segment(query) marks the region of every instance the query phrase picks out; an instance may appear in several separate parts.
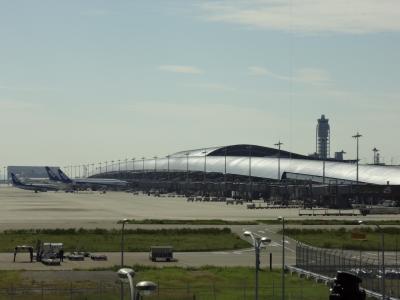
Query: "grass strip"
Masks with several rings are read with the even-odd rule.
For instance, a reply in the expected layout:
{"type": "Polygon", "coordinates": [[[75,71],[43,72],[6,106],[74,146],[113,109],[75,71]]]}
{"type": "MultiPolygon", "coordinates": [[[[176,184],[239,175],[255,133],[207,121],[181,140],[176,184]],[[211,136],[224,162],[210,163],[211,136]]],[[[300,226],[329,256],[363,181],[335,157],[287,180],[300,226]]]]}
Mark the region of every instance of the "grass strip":
{"type": "MultiPolygon", "coordinates": [[[[301,220],[286,219],[284,223],[291,225],[358,225],[358,220],[350,220],[328,219],[299,219],[301,220]]],[[[383,225],[400,225],[400,220],[375,220],[377,221],[371,220],[366,221],[362,220],[365,225],[372,225],[376,224],[383,225]]],[[[258,223],[274,225],[275,224],[281,224],[281,221],[273,219],[268,220],[257,220],[258,223]]]]}
{"type": "MultiPolygon", "coordinates": [[[[379,250],[381,249],[381,233],[376,228],[361,227],[353,229],[347,229],[343,228],[337,229],[298,229],[290,228],[285,230],[285,233],[289,236],[299,241],[312,246],[335,249],[358,250],[368,251],[379,250]],[[366,239],[361,241],[359,240],[352,239],[352,232],[365,233],[366,239]]],[[[394,227],[385,227],[381,229],[384,231],[385,245],[385,250],[390,251],[395,251],[400,249],[400,228],[394,227]]]]}
{"type": "MultiPolygon", "coordinates": [[[[175,251],[211,251],[240,249],[249,247],[249,244],[238,236],[232,233],[229,228],[202,228],[198,229],[184,228],[179,229],[159,229],[155,230],[139,229],[128,229],[124,230],[126,251],[137,252],[148,251],[151,246],[160,245],[169,245],[173,246],[175,251]]],[[[44,242],[63,242],[65,251],[113,252],[120,251],[121,230],[113,230],[101,229],[42,229],[20,230],[7,230],[0,234],[0,252],[13,252],[15,245],[36,245],[37,240],[44,242]]]]}
{"type": "MultiPolygon", "coordinates": [[[[194,219],[190,220],[174,219],[148,219],[138,220],[132,219],[127,221],[128,224],[155,224],[178,225],[256,225],[259,223],[255,221],[234,221],[218,219],[194,219]]],[[[121,224],[121,221],[117,222],[121,224]]]]}
{"type": "MultiPolygon", "coordinates": [[[[159,288],[155,296],[146,297],[146,299],[174,300],[185,299],[224,300],[241,299],[254,299],[254,295],[255,275],[254,268],[244,267],[216,267],[208,266],[197,268],[184,268],[174,267],[154,268],[136,265],[132,267],[136,272],[135,281],[149,280],[155,282],[159,288]]],[[[286,274],[286,295],[287,299],[304,299],[323,300],[328,299],[329,287],[322,284],[318,284],[313,280],[298,277],[286,274]]],[[[259,293],[260,299],[280,299],[281,284],[281,275],[280,270],[267,271],[263,268],[259,273],[259,293]]],[[[114,293],[103,291],[101,295],[93,293],[93,294],[86,292],[83,299],[92,299],[115,300],[119,299],[119,281],[107,282],[103,284],[114,284],[114,293]]],[[[95,271],[88,281],[80,282],[74,282],[73,286],[82,288],[86,287],[91,288],[97,285],[95,271]]],[[[37,286],[38,283],[27,281],[21,282],[14,283],[14,287],[21,286],[28,288],[37,286]]],[[[66,299],[64,294],[56,295],[46,294],[46,299],[56,300],[66,299]]],[[[61,282],[53,284],[54,290],[53,294],[57,292],[57,284],[62,288],[70,285],[65,282],[61,282]]],[[[0,276],[0,286],[4,286],[10,282],[3,283],[0,276]]],[[[29,299],[41,299],[39,293],[38,298],[29,295],[29,299]]],[[[77,297],[80,295],[75,295],[73,299],[82,299],[77,297]]],[[[54,282],[50,277],[48,283],[54,282]]],[[[67,289],[64,293],[68,293],[67,289]]]]}

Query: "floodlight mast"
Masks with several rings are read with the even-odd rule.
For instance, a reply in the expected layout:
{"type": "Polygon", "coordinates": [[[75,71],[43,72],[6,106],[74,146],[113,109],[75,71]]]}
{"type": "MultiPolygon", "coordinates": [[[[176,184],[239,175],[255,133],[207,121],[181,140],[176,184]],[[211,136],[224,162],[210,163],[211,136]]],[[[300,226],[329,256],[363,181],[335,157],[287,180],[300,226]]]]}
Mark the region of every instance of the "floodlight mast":
{"type": "Polygon", "coordinates": [[[357,134],[352,136],[352,137],[356,139],[356,156],[357,154],[356,163],[356,168],[357,166],[356,173],[356,178],[357,186],[359,183],[359,140],[362,136],[358,131],[357,134]]]}
{"type": "Polygon", "coordinates": [[[273,145],[278,146],[278,175],[277,179],[280,180],[281,180],[281,176],[280,173],[281,175],[280,166],[280,161],[281,151],[281,147],[283,144],[279,139],[278,143],[277,143],[273,145]]]}
{"type": "Polygon", "coordinates": [[[272,241],[268,238],[264,237],[255,237],[253,233],[250,231],[246,231],[242,234],[244,234],[244,236],[249,237],[252,239],[253,246],[255,250],[255,300],[259,299],[258,291],[259,281],[259,275],[260,255],[260,249],[264,243],[269,243],[272,241]]]}

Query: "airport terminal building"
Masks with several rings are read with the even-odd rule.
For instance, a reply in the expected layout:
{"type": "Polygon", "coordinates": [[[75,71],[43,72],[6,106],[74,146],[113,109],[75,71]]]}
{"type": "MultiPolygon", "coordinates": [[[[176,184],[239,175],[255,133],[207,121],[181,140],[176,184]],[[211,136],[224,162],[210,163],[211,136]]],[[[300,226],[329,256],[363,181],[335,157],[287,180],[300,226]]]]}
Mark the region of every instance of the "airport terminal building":
{"type": "Polygon", "coordinates": [[[236,145],[198,149],[178,152],[161,158],[157,157],[122,161],[110,165],[97,168],[93,175],[95,177],[124,177],[127,173],[176,174],[181,173],[190,176],[196,175],[198,180],[201,180],[201,176],[209,178],[218,178],[223,181],[228,177],[242,178],[243,181],[279,181],[283,179],[301,181],[311,181],[315,183],[338,184],[364,184],[383,186],[389,185],[393,186],[400,185],[400,169],[394,166],[374,165],[360,165],[357,172],[357,161],[344,161],[332,159],[323,160],[316,158],[272,148],[254,145],[242,145],[236,145]]]}

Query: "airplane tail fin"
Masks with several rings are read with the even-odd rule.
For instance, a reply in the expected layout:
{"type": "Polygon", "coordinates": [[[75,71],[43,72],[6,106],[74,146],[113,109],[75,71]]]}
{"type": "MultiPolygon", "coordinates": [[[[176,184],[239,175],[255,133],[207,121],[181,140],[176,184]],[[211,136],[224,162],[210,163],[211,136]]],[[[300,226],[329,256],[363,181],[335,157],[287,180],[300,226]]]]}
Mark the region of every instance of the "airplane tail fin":
{"type": "Polygon", "coordinates": [[[60,177],[62,182],[67,183],[72,183],[72,180],[60,169],[58,169],[59,177],[60,177]]]}
{"type": "Polygon", "coordinates": [[[60,177],[56,175],[52,169],[50,167],[46,166],[45,168],[49,178],[52,181],[61,181],[60,177]]]}
{"type": "Polygon", "coordinates": [[[22,183],[18,177],[13,173],[11,173],[12,181],[13,185],[22,185],[22,183]]]}

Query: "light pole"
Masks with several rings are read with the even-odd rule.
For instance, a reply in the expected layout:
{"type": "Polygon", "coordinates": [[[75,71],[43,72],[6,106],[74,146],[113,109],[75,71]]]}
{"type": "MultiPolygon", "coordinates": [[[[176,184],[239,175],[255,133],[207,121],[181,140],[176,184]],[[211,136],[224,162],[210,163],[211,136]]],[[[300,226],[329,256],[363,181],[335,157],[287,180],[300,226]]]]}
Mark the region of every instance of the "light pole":
{"type": "Polygon", "coordinates": [[[187,168],[186,172],[187,170],[186,175],[186,180],[188,183],[189,179],[189,152],[187,152],[186,154],[185,152],[186,158],[186,168],[187,166],[186,170],[187,168]]]}
{"type": "MultiPolygon", "coordinates": [[[[125,218],[120,221],[122,223],[121,234],[121,268],[125,267],[124,266],[124,231],[125,225],[128,221],[129,220],[125,218]]],[[[121,300],[125,299],[124,298],[124,296],[123,285],[121,281],[121,300]]]]}
{"type": "Polygon", "coordinates": [[[205,148],[203,152],[202,150],[202,154],[204,154],[204,165],[203,180],[204,185],[206,181],[207,163],[207,152],[205,148]]]}
{"type": "Polygon", "coordinates": [[[359,183],[359,138],[363,137],[362,136],[358,131],[357,134],[352,136],[352,137],[356,139],[356,153],[357,151],[356,165],[357,169],[356,170],[356,178],[357,186],[359,183]]]}
{"type": "Polygon", "coordinates": [[[277,143],[273,145],[278,146],[278,178],[276,179],[281,180],[280,169],[280,159],[281,151],[281,147],[283,144],[279,139],[278,143],[277,143]]]}
{"type": "MultiPolygon", "coordinates": [[[[382,299],[384,300],[386,299],[385,290],[385,260],[384,262],[385,257],[384,238],[384,233],[382,229],[379,224],[373,224],[378,230],[381,236],[381,251],[382,255],[381,262],[381,287],[382,299]]],[[[362,220],[357,221],[360,225],[364,223],[362,220]]]]}
{"type": "Polygon", "coordinates": [[[157,172],[157,158],[159,157],[155,156],[153,157],[154,159],[155,172],[157,172]]]}
{"type": "Polygon", "coordinates": [[[250,231],[245,231],[243,236],[250,237],[251,237],[255,252],[255,300],[259,299],[258,293],[259,279],[260,258],[260,248],[261,248],[263,244],[269,243],[272,241],[271,240],[265,237],[255,237],[253,233],[250,231]]]}
{"type": "Polygon", "coordinates": [[[167,178],[169,182],[170,176],[170,155],[165,156],[167,157],[167,178]]]}
{"type": "Polygon", "coordinates": [[[282,261],[281,280],[281,292],[282,300],[286,299],[285,298],[285,218],[281,216],[277,218],[279,219],[278,220],[282,222],[282,261]]]}
{"type": "Polygon", "coordinates": [[[249,176],[248,181],[249,179],[250,195],[250,201],[252,197],[252,184],[251,173],[252,169],[251,171],[251,166],[252,146],[250,145],[248,146],[249,154],[248,152],[249,164],[249,176]]]}
{"type": "MultiPolygon", "coordinates": [[[[153,293],[157,290],[157,285],[154,283],[150,281],[142,281],[137,283],[135,287],[133,284],[133,277],[135,276],[135,272],[133,269],[127,268],[122,268],[118,270],[117,274],[118,276],[121,280],[121,284],[123,284],[123,280],[124,281],[128,280],[130,288],[130,290],[131,300],[139,300],[140,296],[145,295],[149,295],[153,293]]],[[[122,295],[121,298],[123,297],[122,295]]]]}

